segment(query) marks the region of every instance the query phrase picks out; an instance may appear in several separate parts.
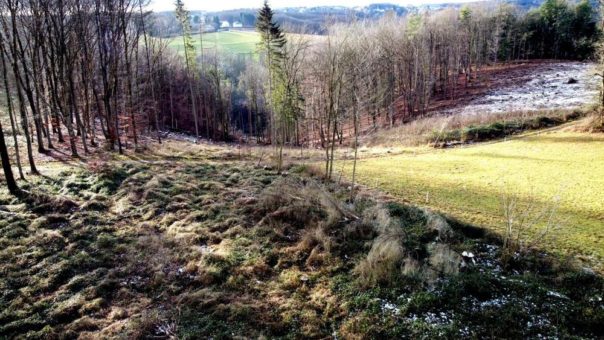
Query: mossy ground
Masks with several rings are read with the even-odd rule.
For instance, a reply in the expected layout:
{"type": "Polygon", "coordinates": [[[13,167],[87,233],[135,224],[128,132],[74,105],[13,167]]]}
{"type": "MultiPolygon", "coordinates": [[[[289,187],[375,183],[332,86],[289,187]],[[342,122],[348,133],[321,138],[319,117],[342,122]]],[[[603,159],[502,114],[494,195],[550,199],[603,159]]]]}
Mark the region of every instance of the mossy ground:
{"type": "Polygon", "coordinates": [[[433,214],[410,206],[381,202],[370,194],[362,194],[349,203],[347,190],[335,184],[327,185],[303,173],[305,167],[292,167],[285,177],[257,164],[259,160],[233,149],[168,141],[157,151],[71,165],[43,164],[39,168],[47,177],[29,177],[30,183],[19,183],[35,196],[21,201],[0,190],[0,292],[0,338],[192,338],[278,337],[291,338],[474,337],[601,336],[603,278],[542,253],[533,252],[517,256],[504,267],[499,260],[500,244],[495,236],[451,220],[445,222],[452,227],[446,244],[456,255],[466,250],[476,254],[475,261],[465,261],[457,275],[442,275],[430,268],[428,257],[434,245],[443,243],[443,234],[429,228],[433,214]],[[381,224],[387,218],[407,259],[424,263],[431,277],[400,272],[402,263],[392,262],[394,270],[388,281],[371,282],[361,277],[357,268],[384,234],[381,224]],[[380,205],[385,216],[374,217],[371,212],[380,205]]]}

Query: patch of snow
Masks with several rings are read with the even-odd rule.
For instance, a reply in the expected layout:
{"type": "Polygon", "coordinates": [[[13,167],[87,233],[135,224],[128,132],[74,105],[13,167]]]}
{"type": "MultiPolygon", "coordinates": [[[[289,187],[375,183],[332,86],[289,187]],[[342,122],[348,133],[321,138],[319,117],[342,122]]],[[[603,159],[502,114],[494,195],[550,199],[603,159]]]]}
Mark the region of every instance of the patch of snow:
{"type": "Polygon", "coordinates": [[[476,257],[475,256],[472,252],[463,251],[462,254],[463,257],[472,258],[476,257]]]}
{"type": "Polygon", "coordinates": [[[464,326],[464,327],[459,329],[459,335],[462,337],[470,337],[471,333],[469,328],[468,326],[464,326]]]}
{"type": "Polygon", "coordinates": [[[395,304],[388,301],[381,301],[383,302],[381,306],[382,308],[382,312],[387,313],[385,312],[390,313],[395,315],[399,315],[401,312],[400,308],[395,304]]]}
{"type": "Polygon", "coordinates": [[[467,105],[445,110],[442,113],[469,115],[481,113],[499,113],[519,111],[530,111],[579,108],[584,105],[594,102],[598,95],[600,81],[594,71],[594,64],[577,62],[561,62],[536,67],[533,72],[519,78],[520,85],[514,84],[492,90],[486,94],[473,100],[467,105]],[[576,84],[568,82],[570,78],[577,80],[576,84]]]}
{"type": "Polygon", "coordinates": [[[502,307],[506,305],[510,302],[510,297],[508,296],[503,296],[501,297],[481,302],[480,305],[481,308],[488,308],[493,307],[498,308],[502,307]]]}
{"type": "Polygon", "coordinates": [[[436,313],[428,312],[424,317],[424,321],[429,324],[436,325],[442,325],[449,324],[453,322],[453,318],[452,315],[450,315],[444,312],[436,313]]]}
{"type": "Polygon", "coordinates": [[[547,294],[548,296],[555,297],[557,298],[571,300],[568,297],[560,293],[552,291],[548,291],[547,294]]]}

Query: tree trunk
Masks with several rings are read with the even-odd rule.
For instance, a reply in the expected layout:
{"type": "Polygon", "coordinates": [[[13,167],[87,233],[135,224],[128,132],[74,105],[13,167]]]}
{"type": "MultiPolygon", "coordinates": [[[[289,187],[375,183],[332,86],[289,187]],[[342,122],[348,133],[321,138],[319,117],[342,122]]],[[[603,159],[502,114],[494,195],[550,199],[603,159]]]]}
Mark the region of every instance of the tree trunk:
{"type": "Polygon", "coordinates": [[[15,196],[19,194],[19,189],[14,178],[7,149],[5,142],[3,130],[1,122],[0,123],[0,156],[5,176],[5,178],[9,192],[15,196]]]}

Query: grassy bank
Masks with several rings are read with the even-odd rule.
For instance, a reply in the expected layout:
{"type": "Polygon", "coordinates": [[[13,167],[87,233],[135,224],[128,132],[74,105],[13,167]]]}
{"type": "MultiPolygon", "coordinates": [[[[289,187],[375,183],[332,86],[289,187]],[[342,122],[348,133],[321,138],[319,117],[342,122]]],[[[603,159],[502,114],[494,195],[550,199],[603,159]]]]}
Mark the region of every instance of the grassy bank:
{"type": "MultiPolygon", "coordinates": [[[[543,240],[545,249],[562,254],[580,254],[601,269],[604,256],[604,164],[601,159],[604,146],[604,135],[587,133],[555,132],[529,135],[511,140],[467,147],[443,150],[418,149],[417,154],[411,149],[404,154],[385,157],[362,159],[358,165],[358,177],[360,182],[366,185],[379,188],[401,199],[433,208],[467,222],[488,227],[501,232],[504,226],[502,195],[510,195],[526,205],[531,201],[545,207],[559,201],[557,214],[561,221],[561,228],[554,234],[555,238],[543,240]]],[[[350,172],[350,162],[340,163],[346,173],[350,172]]]]}
{"type": "Polygon", "coordinates": [[[594,108],[587,107],[582,109],[562,110],[553,110],[517,112],[489,113],[480,113],[469,115],[455,115],[449,116],[439,115],[418,119],[401,126],[389,129],[381,130],[367,136],[362,136],[362,145],[369,147],[403,147],[429,145],[442,147],[453,144],[460,144],[501,139],[505,137],[531,130],[536,130],[555,126],[574,121],[594,111],[594,108]]]}
{"type": "Polygon", "coordinates": [[[503,119],[488,123],[478,124],[471,124],[462,128],[446,129],[442,131],[433,131],[432,136],[428,139],[432,145],[437,146],[444,147],[457,144],[463,144],[495,140],[529,131],[544,129],[558,126],[570,122],[574,121],[585,116],[583,112],[579,110],[567,112],[558,112],[542,113],[538,115],[534,115],[515,117],[507,117],[503,119]]]}
{"type": "Polygon", "coordinates": [[[0,338],[221,338],[337,338],[448,337],[454,338],[602,336],[603,311],[600,307],[604,282],[600,276],[542,253],[529,252],[502,263],[501,241],[484,231],[415,207],[386,201],[363,191],[352,204],[345,187],[325,183],[304,173],[305,167],[292,167],[284,177],[233,149],[166,141],[158,152],[68,164],[39,164],[46,177],[33,177],[21,186],[36,194],[27,200],[14,199],[0,188],[0,338]],[[470,251],[474,258],[461,256],[470,251]]]}

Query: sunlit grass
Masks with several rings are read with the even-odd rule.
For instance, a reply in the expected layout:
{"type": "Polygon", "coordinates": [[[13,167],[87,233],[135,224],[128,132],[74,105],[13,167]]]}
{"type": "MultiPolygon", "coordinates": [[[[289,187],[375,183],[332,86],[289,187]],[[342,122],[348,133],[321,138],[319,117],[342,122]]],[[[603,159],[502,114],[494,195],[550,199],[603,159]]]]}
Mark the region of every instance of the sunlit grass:
{"type": "MultiPolygon", "coordinates": [[[[201,40],[198,32],[193,34],[193,43],[197,52],[199,52],[203,39],[203,47],[204,53],[214,53],[215,50],[222,53],[231,54],[249,54],[256,55],[258,51],[258,45],[260,41],[260,35],[254,31],[224,31],[220,32],[204,33],[201,40]]],[[[312,43],[316,43],[322,41],[322,36],[308,34],[286,33],[286,38],[296,42],[303,40],[312,43]]],[[[182,36],[169,38],[169,46],[180,53],[184,53],[183,41],[182,36]]]]}
{"type": "MultiPolygon", "coordinates": [[[[481,225],[500,231],[503,227],[502,192],[511,192],[521,201],[534,200],[544,207],[559,199],[558,217],[563,222],[554,239],[546,242],[546,247],[558,253],[574,253],[596,258],[599,267],[604,254],[604,135],[585,134],[564,132],[552,132],[516,138],[512,140],[456,149],[420,151],[416,154],[408,153],[386,157],[365,159],[358,162],[358,179],[363,184],[379,188],[397,197],[438,210],[470,223],[481,225]]],[[[350,174],[351,163],[345,163],[344,172],[350,174]]]]}
{"type": "MultiPolygon", "coordinates": [[[[255,53],[260,40],[259,35],[255,32],[224,31],[226,32],[203,33],[203,47],[205,51],[214,50],[217,46],[219,51],[234,54],[246,54],[255,53]]],[[[180,52],[184,52],[182,37],[174,37],[176,38],[171,38],[169,46],[180,52]]],[[[202,43],[198,33],[193,35],[194,45],[198,52],[202,43]]]]}

